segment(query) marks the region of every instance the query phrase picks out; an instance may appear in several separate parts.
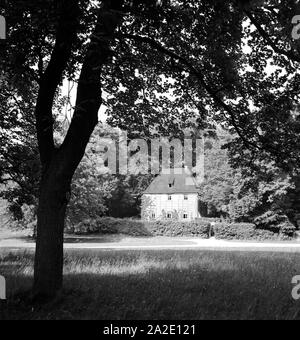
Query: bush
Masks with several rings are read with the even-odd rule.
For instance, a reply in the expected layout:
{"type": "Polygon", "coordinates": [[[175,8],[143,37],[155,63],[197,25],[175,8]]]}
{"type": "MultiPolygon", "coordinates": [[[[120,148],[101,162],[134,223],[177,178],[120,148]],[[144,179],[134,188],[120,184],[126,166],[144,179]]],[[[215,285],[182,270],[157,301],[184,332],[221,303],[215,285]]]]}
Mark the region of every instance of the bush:
{"type": "Polygon", "coordinates": [[[209,238],[210,224],[209,222],[203,222],[198,220],[198,221],[185,222],[175,221],[164,221],[146,222],[145,225],[146,229],[152,234],[150,235],[159,236],[168,236],[172,237],[179,236],[196,236],[202,238],[209,238]]]}
{"type": "Polygon", "coordinates": [[[276,232],[269,230],[262,229],[258,229],[255,224],[243,223],[235,223],[231,224],[225,223],[219,223],[214,226],[215,235],[217,239],[234,240],[251,240],[255,241],[274,240],[288,240],[293,237],[293,233],[289,234],[290,230],[286,231],[286,234],[282,232],[276,232]]]}
{"type": "Polygon", "coordinates": [[[231,224],[224,222],[222,223],[216,223],[214,227],[214,233],[216,238],[219,239],[234,240],[232,239],[243,240],[252,239],[255,232],[255,225],[249,224],[241,224],[243,223],[235,224],[231,224]]]}
{"type": "Polygon", "coordinates": [[[287,239],[292,238],[295,236],[296,228],[292,223],[288,221],[289,222],[285,222],[280,225],[280,233],[282,237],[287,239]]]}
{"type": "Polygon", "coordinates": [[[78,223],[73,229],[73,233],[78,234],[91,234],[97,232],[97,225],[96,220],[91,219],[87,219],[82,222],[78,223]]]}
{"type": "MultiPolygon", "coordinates": [[[[107,218],[88,219],[72,227],[67,228],[66,232],[79,235],[96,234],[120,234],[137,237],[163,236],[172,237],[178,237],[182,236],[197,237],[205,239],[209,238],[211,227],[211,223],[205,219],[198,219],[194,221],[187,222],[175,221],[148,221],[129,219],[121,219],[106,217],[107,218]]],[[[245,223],[232,223],[225,222],[214,223],[213,229],[217,239],[232,240],[254,240],[258,241],[271,240],[288,240],[292,238],[294,234],[294,230],[288,225],[282,227],[280,232],[276,232],[258,228],[255,224],[245,223]]]]}
{"type": "Polygon", "coordinates": [[[271,210],[256,218],[254,221],[255,224],[257,229],[269,230],[274,233],[282,235],[281,236],[281,238],[286,239],[294,237],[296,229],[296,228],[289,220],[287,216],[282,213],[271,210]]]}
{"type": "Polygon", "coordinates": [[[37,224],[36,207],[32,205],[33,206],[30,206],[26,204],[24,204],[21,208],[21,210],[23,218],[19,220],[10,221],[10,227],[18,229],[27,230],[32,237],[35,237],[36,233],[37,224]]]}
{"type": "Polygon", "coordinates": [[[68,233],[74,233],[78,235],[93,234],[93,233],[106,234],[122,234],[132,236],[168,236],[172,237],[177,236],[195,236],[203,238],[209,238],[210,223],[205,221],[180,222],[178,221],[147,221],[127,219],[119,219],[107,217],[108,218],[99,218],[94,220],[90,219],[84,221],[72,227],[68,227],[66,231],[68,233]]]}

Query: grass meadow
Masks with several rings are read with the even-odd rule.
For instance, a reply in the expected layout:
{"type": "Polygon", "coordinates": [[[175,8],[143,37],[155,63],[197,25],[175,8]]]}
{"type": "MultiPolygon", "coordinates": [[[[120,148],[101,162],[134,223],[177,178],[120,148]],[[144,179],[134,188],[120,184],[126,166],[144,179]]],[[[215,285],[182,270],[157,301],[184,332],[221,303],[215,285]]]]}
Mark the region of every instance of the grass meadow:
{"type": "Polygon", "coordinates": [[[300,301],[294,301],[291,296],[292,286],[291,281],[293,276],[300,275],[300,254],[292,253],[270,253],[206,251],[194,250],[156,250],[142,251],[138,250],[124,251],[84,251],[72,250],[66,251],[65,260],[64,292],[55,301],[43,306],[32,305],[25,300],[32,283],[33,269],[33,252],[2,250],[0,254],[0,273],[7,278],[8,301],[1,304],[0,319],[48,319],[147,320],[169,319],[173,320],[236,319],[300,319],[300,301]]]}

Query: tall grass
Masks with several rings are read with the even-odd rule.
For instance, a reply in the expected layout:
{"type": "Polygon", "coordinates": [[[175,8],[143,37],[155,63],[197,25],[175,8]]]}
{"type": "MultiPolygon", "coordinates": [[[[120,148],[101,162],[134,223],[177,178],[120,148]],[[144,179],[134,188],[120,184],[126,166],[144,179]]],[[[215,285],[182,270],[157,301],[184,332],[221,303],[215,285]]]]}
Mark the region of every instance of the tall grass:
{"type": "Polygon", "coordinates": [[[19,294],[29,289],[32,283],[33,267],[33,254],[28,252],[2,252],[0,256],[0,274],[6,276],[7,280],[9,300],[6,307],[0,310],[0,317],[10,319],[160,319],[300,319],[300,303],[293,300],[291,296],[291,280],[294,275],[300,274],[300,254],[286,253],[255,253],[189,250],[133,251],[66,251],[65,262],[65,282],[63,295],[52,303],[42,307],[31,306],[22,301],[19,294]]]}

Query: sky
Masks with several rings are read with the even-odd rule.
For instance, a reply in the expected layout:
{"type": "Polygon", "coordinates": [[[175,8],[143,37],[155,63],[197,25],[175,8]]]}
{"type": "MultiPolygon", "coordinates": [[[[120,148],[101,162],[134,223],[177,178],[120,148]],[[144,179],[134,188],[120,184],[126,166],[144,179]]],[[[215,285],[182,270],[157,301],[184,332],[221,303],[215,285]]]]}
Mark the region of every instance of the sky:
{"type": "MultiPolygon", "coordinates": [[[[61,88],[62,94],[62,95],[70,98],[70,104],[69,104],[64,108],[63,113],[64,111],[64,117],[66,114],[68,119],[70,122],[73,113],[73,109],[75,106],[77,90],[77,83],[73,82],[70,82],[66,79],[65,79],[61,88]]],[[[105,113],[107,109],[106,105],[101,105],[99,112],[99,119],[101,122],[105,122],[107,118],[107,116],[105,113]]],[[[105,93],[103,95],[105,98],[105,93]]]]}

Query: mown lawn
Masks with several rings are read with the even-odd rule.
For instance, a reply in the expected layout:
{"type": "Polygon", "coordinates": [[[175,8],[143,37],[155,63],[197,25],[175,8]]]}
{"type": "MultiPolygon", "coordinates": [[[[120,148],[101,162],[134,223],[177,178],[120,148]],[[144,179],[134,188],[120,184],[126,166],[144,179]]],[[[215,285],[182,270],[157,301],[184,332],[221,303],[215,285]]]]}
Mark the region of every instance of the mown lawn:
{"type": "Polygon", "coordinates": [[[160,319],[278,319],[300,319],[300,301],[294,301],[291,296],[292,285],[291,281],[293,276],[300,275],[300,254],[286,253],[257,253],[188,250],[134,251],[97,251],[67,251],[65,259],[65,288],[62,296],[52,303],[42,307],[30,305],[23,301],[24,293],[31,287],[33,270],[33,255],[29,252],[14,252],[4,251],[0,252],[0,274],[7,278],[9,302],[0,305],[0,319],[160,319]]]}

